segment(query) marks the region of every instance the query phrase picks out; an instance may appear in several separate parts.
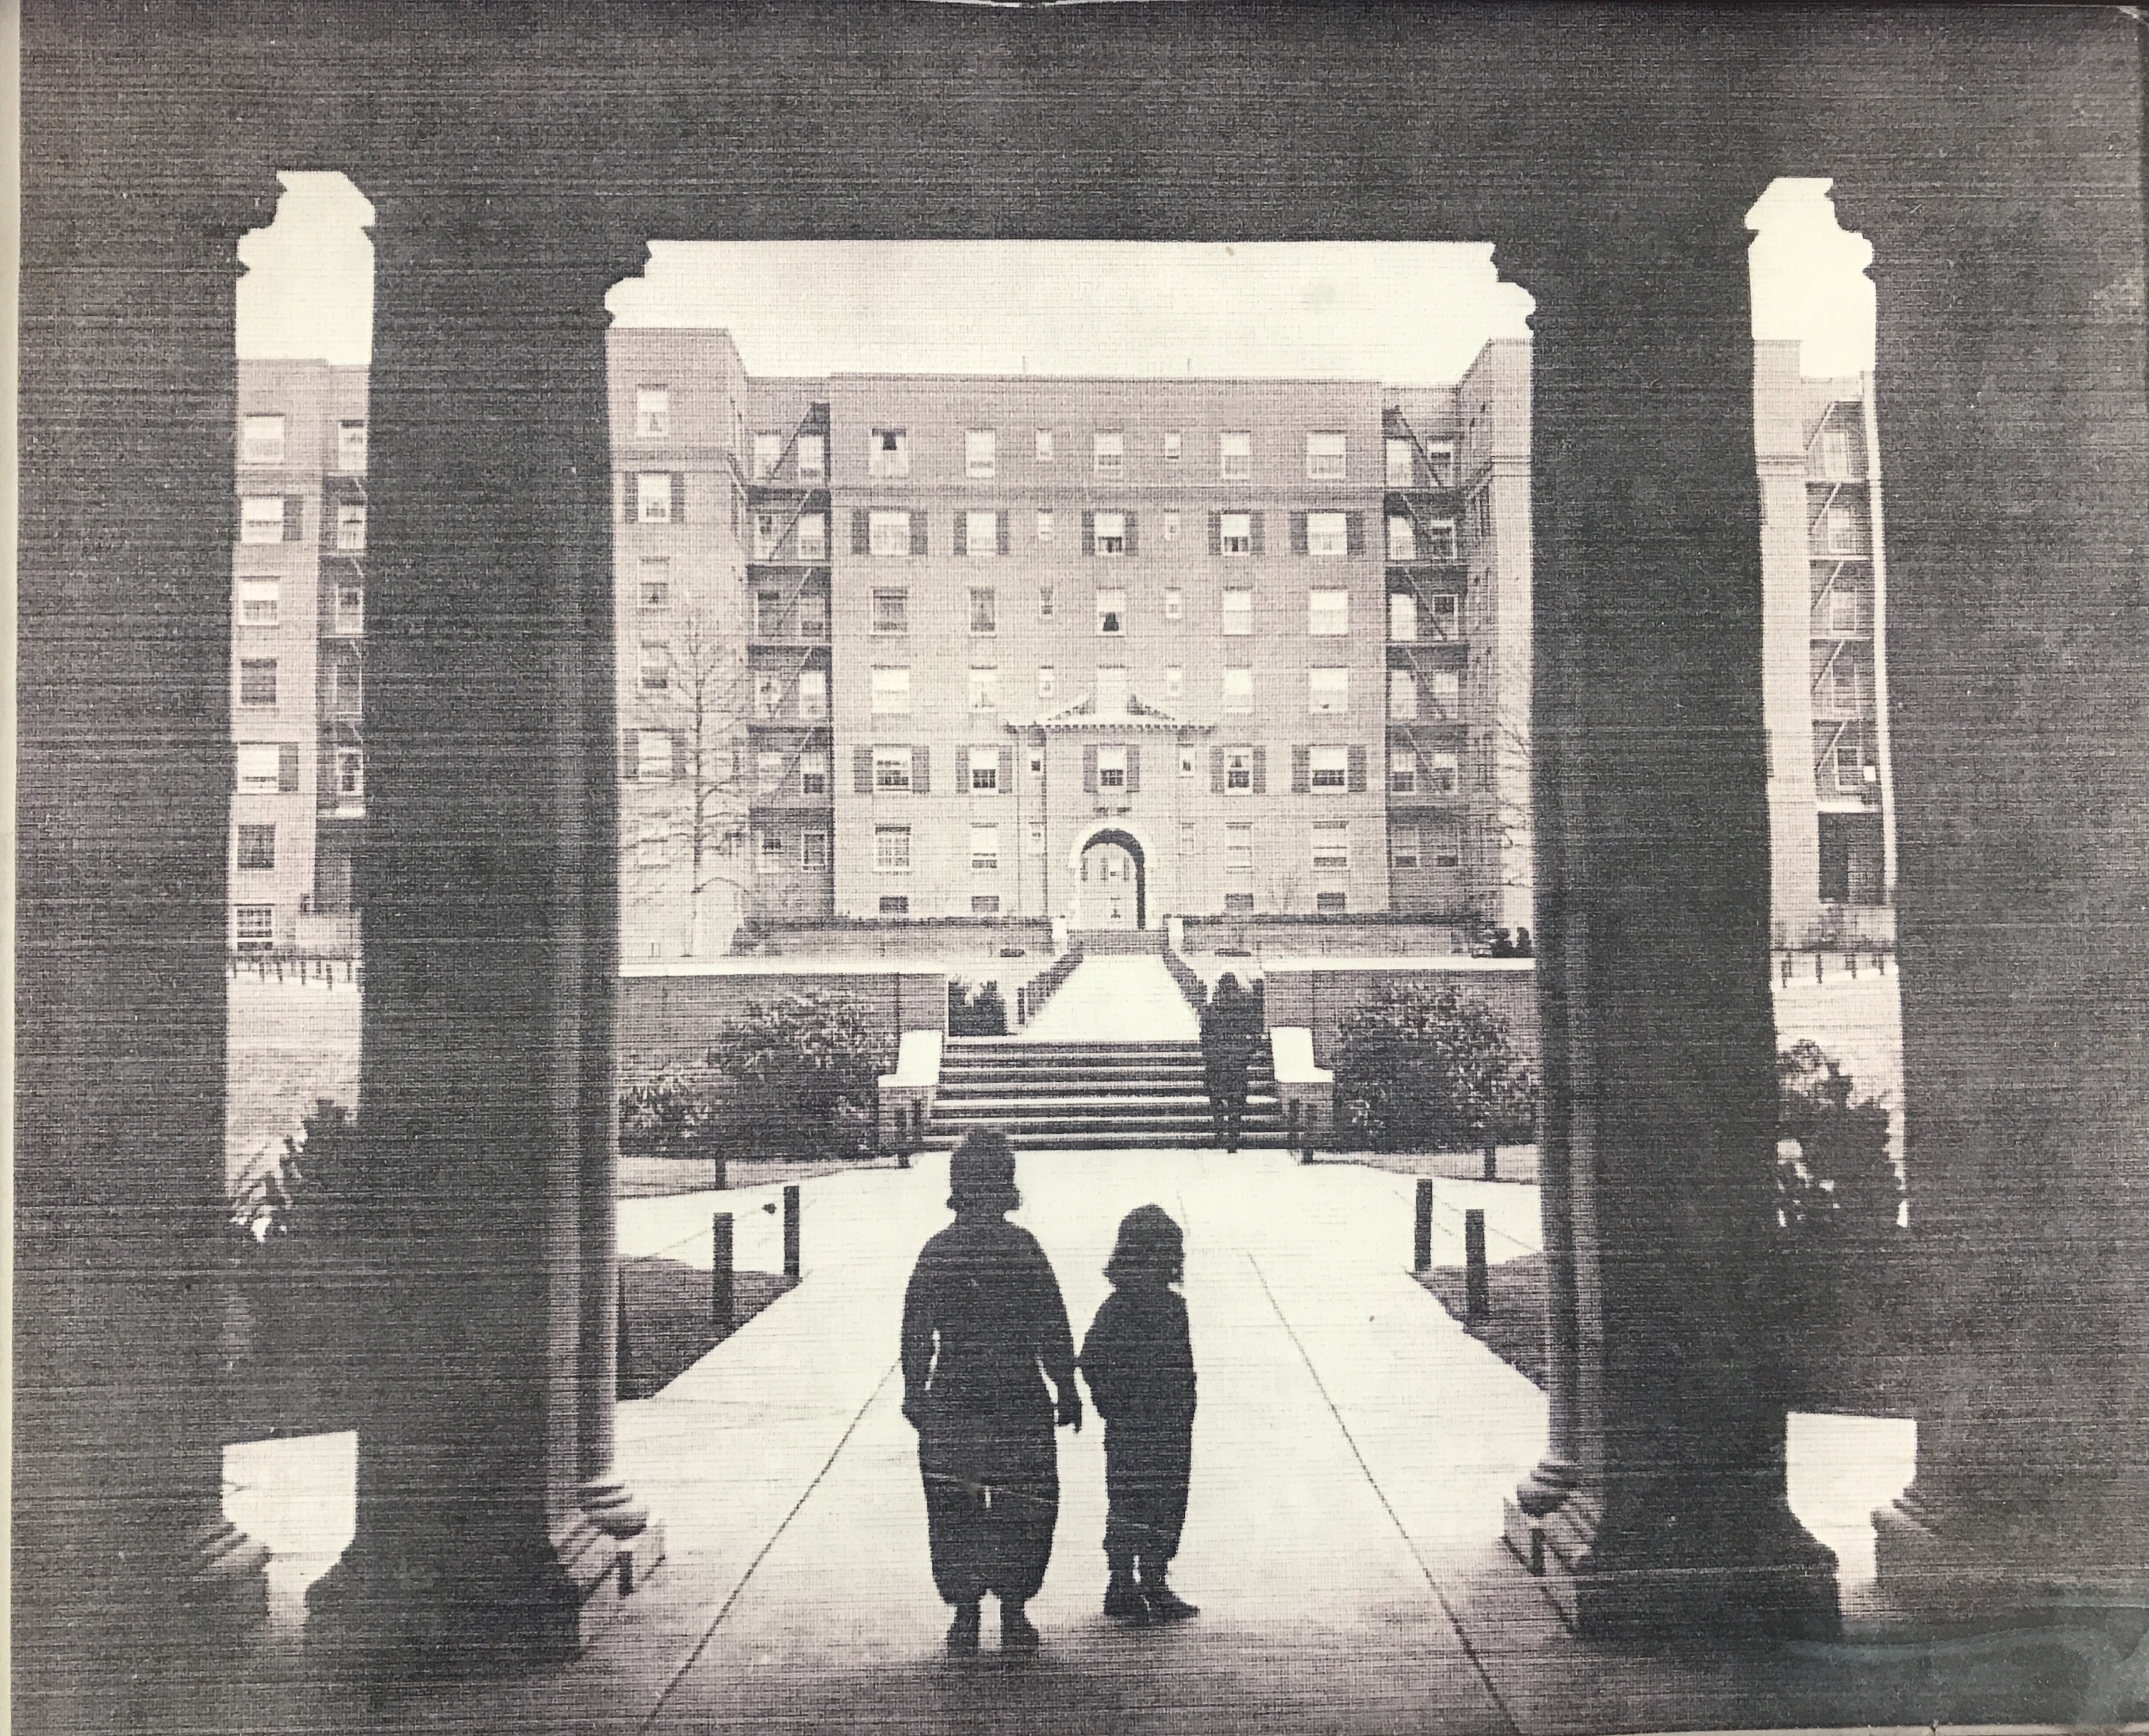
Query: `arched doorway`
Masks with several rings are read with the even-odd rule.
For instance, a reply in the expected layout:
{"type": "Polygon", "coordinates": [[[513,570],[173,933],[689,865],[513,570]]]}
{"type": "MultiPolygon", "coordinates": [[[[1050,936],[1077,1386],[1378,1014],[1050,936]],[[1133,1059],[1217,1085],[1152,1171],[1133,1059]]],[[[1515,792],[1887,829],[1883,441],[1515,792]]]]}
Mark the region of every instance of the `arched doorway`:
{"type": "Polygon", "coordinates": [[[1146,928],[1147,873],[1145,853],[1140,842],[1129,830],[1106,827],[1089,836],[1078,845],[1076,853],[1077,928],[1140,930],[1146,928]]]}

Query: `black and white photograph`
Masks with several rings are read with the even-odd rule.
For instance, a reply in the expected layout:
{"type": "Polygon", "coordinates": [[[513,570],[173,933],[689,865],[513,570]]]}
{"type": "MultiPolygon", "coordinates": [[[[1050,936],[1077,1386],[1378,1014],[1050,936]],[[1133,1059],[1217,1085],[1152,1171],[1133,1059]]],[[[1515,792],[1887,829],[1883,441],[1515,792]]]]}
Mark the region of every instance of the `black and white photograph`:
{"type": "Polygon", "coordinates": [[[234,1736],[956,1733],[1492,1736],[2149,1725],[2149,24],[2117,5],[1279,4],[1274,0],[531,0],[453,9],[409,0],[19,0],[3,30],[15,103],[11,1718],[24,1732],[234,1736]]]}

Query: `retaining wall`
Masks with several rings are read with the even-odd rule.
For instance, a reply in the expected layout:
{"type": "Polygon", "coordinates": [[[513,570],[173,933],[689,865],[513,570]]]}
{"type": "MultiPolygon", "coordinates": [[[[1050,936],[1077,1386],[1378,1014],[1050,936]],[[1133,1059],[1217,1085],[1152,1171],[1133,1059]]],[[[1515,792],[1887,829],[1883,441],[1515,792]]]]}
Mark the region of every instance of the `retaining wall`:
{"type": "Polygon", "coordinates": [[[769,1004],[794,994],[809,994],[848,1006],[857,1013],[883,1050],[883,1065],[893,1063],[903,1030],[946,1030],[948,972],[936,968],[905,969],[845,961],[727,959],[683,969],[676,960],[657,969],[631,964],[622,973],[618,1045],[627,1058],[697,1054],[718,1028],[740,1016],[752,1003],[769,1004]]]}
{"type": "Polygon", "coordinates": [[[1534,961],[1456,957],[1409,958],[1302,958],[1268,959],[1264,967],[1266,1019],[1269,1028],[1301,1026],[1311,1030],[1315,1060],[1322,1066],[1332,1065],[1338,1024],[1346,1014],[1370,1000],[1387,984],[1427,989],[1453,985],[1467,999],[1487,1007],[1504,1018],[1516,1050],[1533,1069],[1540,1069],[1540,1047],[1535,996],[1534,961]]]}

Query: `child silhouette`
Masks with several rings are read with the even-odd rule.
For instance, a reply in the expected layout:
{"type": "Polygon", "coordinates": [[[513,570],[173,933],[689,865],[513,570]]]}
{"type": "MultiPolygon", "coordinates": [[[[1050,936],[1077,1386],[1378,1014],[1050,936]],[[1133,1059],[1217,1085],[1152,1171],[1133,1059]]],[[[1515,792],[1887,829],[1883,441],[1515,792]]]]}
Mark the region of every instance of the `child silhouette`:
{"type": "Polygon", "coordinates": [[[1105,1615],[1133,1625],[1185,1619],[1199,1613],[1168,1587],[1166,1572],[1179,1547],[1189,1489],[1195,1381],[1185,1301],[1171,1287],[1183,1277],[1183,1237],[1179,1226],[1160,1206],[1140,1206],[1124,1219],[1106,1274],[1115,1287],[1093,1321],[1079,1361],[1098,1412],[1105,1418],[1108,1514],[1105,1545],[1110,1577],[1104,1603],[1105,1615]]]}

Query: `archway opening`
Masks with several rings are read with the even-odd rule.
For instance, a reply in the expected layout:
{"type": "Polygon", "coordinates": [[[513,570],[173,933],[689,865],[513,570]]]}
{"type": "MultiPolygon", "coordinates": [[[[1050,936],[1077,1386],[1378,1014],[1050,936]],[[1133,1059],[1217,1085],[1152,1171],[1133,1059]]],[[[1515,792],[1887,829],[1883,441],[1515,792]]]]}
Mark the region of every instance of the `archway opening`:
{"type": "Polygon", "coordinates": [[[1140,930],[1146,928],[1147,859],[1140,843],[1130,833],[1115,828],[1100,830],[1085,841],[1079,859],[1079,880],[1082,927],[1140,930]]]}

